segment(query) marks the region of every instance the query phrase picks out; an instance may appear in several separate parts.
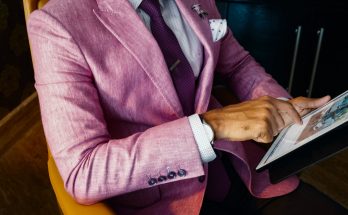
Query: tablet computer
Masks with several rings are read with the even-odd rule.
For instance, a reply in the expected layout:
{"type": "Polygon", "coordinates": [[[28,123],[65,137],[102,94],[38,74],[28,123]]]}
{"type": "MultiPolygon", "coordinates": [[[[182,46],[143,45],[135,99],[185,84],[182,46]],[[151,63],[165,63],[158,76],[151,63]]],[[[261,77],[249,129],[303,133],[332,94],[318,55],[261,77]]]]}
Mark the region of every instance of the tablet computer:
{"type": "Polygon", "coordinates": [[[280,176],[275,178],[273,181],[279,181],[280,179],[290,175],[317,161],[329,156],[342,149],[348,147],[348,142],[340,140],[335,144],[324,144],[329,141],[323,137],[330,135],[334,135],[338,138],[348,138],[348,129],[340,129],[348,125],[348,90],[333,99],[323,106],[309,113],[302,118],[303,125],[293,124],[284,129],[276,138],[262,159],[256,167],[256,171],[261,171],[265,169],[283,171],[283,172],[280,176]],[[322,152],[313,157],[313,149],[322,152]],[[340,132],[334,131],[339,129],[341,130],[340,132]],[[312,147],[308,145],[316,145],[312,147]]]}

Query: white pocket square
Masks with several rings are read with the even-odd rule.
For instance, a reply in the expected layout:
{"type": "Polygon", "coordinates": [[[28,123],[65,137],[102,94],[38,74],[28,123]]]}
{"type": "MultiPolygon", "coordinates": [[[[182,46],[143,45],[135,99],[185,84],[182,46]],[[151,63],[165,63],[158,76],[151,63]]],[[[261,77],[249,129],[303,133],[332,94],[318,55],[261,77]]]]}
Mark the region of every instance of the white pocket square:
{"type": "Polygon", "coordinates": [[[209,22],[212,34],[213,41],[216,42],[220,40],[226,34],[227,30],[227,21],[224,19],[210,19],[209,22]]]}

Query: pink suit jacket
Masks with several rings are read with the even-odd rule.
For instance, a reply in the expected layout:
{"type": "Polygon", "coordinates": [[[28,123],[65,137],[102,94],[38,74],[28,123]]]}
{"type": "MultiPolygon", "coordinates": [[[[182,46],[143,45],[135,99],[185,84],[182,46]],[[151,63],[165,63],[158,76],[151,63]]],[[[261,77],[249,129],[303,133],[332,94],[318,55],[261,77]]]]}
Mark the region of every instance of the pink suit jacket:
{"type": "MultiPolygon", "coordinates": [[[[119,214],[198,214],[207,185],[207,180],[200,182],[197,177],[208,174],[207,165],[203,165],[188,120],[184,115],[169,73],[161,52],[155,40],[138,16],[127,0],[51,0],[44,8],[33,13],[28,24],[28,32],[32,50],[35,73],[36,87],[39,97],[43,124],[48,143],[68,192],[81,204],[90,204],[113,197],[112,200],[119,214]],[[176,171],[180,168],[185,169],[188,175],[157,183],[154,187],[148,184],[149,178],[167,174],[167,171],[176,171]]],[[[288,95],[236,41],[231,31],[221,41],[213,42],[208,19],[221,18],[213,0],[176,0],[177,6],[198,37],[204,48],[204,59],[195,101],[195,109],[198,114],[212,108],[220,107],[211,95],[214,71],[218,71],[224,77],[241,101],[268,95],[276,97],[288,95]],[[201,4],[201,8],[208,12],[208,18],[202,19],[190,7],[197,3],[201,4]]],[[[298,183],[297,178],[291,178],[275,185],[270,184],[267,172],[256,174],[254,168],[264,152],[251,142],[238,142],[216,141],[215,148],[231,153],[231,161],[252,194],[258,197],[264,198],[282,195],[295,189],[298,183]]],[[[212,185],[215,191],[211,195],[221,199],[226,192],[228,183],[225,179],[225,183],[216,183],[212,185]]],[[[222,180],[225,175],[218,168],[211,170],[217,181],[222,180]]]]}

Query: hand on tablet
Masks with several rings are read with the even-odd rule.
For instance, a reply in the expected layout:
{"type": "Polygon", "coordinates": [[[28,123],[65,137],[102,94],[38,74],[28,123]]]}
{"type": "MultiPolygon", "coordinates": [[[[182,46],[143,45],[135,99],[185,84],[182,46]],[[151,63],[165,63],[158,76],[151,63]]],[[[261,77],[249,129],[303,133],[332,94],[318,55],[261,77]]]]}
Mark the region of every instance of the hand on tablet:
{"type": "MultiPolygon", "coordinates": [[[[288,102],[292,104],[295,109],[301,117],[305,115],[310,112],[310,111],[319,107],[325,104],[330,100],[330,96],[323,96],[325,97],[318,98],[298,97],[288,100],[288,102]]],[[[288,114],[286,110],[279,109],[278,111],[282,116],[285,122],[285,126],[287,126],[295,122],[290,114],[288,114]]]]}
{"type": "Polygon", "coordinates": [[[227,106],[223,108],[212,110],[203,114],[202,115],[205,121],[210,124],[215,134],[215,139],[226,139],[234,141],[254,140],[258,142],[267,143],[272,142],[274,136],[278,134],[280,130],[292,123],[302,124],[301,117],[313,109],[322,106],[330,100],[329,95],[318,99],[299,97],[286,101],[273,98],[268,96],[265,96],[257,99],[227,106]]]}
{"type": "Polygon", "coordinates": [[[284,128],[289,122],[291,119],[291,122],[301,123],[301,118],[294,106],[291,102],[276,99],[268,96],[265,96],[258,99],[248,101],[233,105],[230,105],[220,109],[212,110],[203,114],[202,115],[205,121],[210,124],[215,134],[215,139],[226,139],[234,141],[254,140],[258,142],[267,143],[271,142],[274,136],[278,134],[280,130],[284,128]],[[280,109],[282,113],[279,112],[280,109]]]}

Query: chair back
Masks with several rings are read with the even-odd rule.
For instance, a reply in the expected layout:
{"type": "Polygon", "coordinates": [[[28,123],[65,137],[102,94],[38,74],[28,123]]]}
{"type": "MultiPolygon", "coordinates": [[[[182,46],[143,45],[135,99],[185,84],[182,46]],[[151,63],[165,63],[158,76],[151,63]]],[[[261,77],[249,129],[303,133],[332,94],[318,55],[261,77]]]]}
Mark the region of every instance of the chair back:
{"type": "Polygon", "coordinates": [[[49,0],[23,0],[23,4],[25,16],[26,21],[27,20],[29,16],[34,10],[42,8],[48,1],[49,0]]]}

